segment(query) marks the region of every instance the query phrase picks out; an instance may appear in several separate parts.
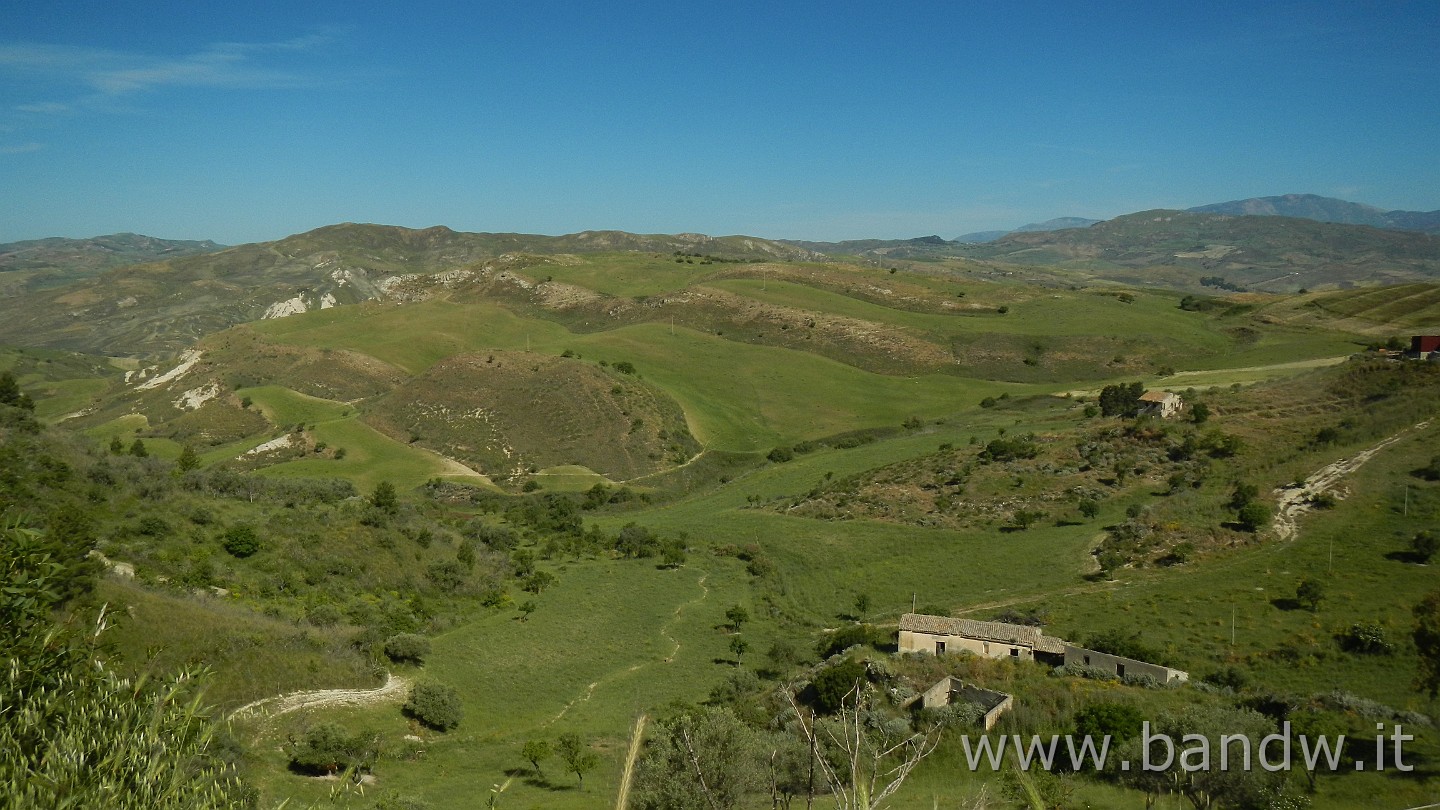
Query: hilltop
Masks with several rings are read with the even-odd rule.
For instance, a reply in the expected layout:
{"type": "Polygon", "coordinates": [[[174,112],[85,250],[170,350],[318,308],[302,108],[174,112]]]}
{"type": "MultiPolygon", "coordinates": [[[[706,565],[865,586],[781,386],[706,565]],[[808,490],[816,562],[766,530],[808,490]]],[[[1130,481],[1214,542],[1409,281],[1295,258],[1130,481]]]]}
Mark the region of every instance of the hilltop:
{"type": "Polygon", "coordinates": [[[481,261],[519,253],[554,255],[608,251],[644,252],[691,262],[813,258],[813,254],[794,247],[747,237],[710,237],[702,235],[648,236],[598,230],[557,237],[516,234],[463,233],[440,227],[417,230],[391,226],[344,224],[322,228],[273,242],[249,244],[180,258],[116,268],[61,287],[29,290],[5,299],[0,342],[119,354],[140,355],[180,351],[203,336],[236,323],[381,298],[414,276],[459,269],[481,261]]]}

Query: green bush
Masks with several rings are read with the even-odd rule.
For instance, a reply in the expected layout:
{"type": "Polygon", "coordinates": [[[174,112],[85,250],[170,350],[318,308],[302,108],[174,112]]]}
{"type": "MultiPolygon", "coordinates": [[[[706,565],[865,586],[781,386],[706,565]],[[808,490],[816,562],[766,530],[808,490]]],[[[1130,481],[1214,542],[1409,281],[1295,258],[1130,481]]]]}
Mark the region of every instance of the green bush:
{"type": "Polygon", "coordinates": [[[245,558],[253,555],[260,549],[260,543],[255,528],[247,524],[238,524],[228,528],[222,538],[223,548],[232,555],[238,558],[245,558]]]}
{"type": "Polygon", "coordinates": [[[410,695],[403,707],[404,712],[424,725],[440,731],[447,731],[458,726],[463,718],[463,709],[458,691],[450,686],[432,682],[421,682],[412,687],[410,695]]]}
{"type": "Polygon", "coordinates": [[[850,659],[838,665],[824,670],[813,679],[811,686],[813,701],[818,709],[825,713],[833,713],[839,710],[850,693],[867,680],[864,665],[850,659]]]}
{"type": "Polygon", "coordinates": [[[291,764],[294,769],[311,774],[331,774],[348,769],[367,770],[372,766],[377,755],[378,741],[375,736],[362,733],[350,735],[339,724],[326,722],[311,727],[300,741],[291,750],[291,764]]]}
{"type": "Polygon", "coordinates": [[[393,662],[421,664],[431,651],[431,642],[425,637],[417,634],[403,633],[391,637],[384,643],[384,652],[393,662]]]}

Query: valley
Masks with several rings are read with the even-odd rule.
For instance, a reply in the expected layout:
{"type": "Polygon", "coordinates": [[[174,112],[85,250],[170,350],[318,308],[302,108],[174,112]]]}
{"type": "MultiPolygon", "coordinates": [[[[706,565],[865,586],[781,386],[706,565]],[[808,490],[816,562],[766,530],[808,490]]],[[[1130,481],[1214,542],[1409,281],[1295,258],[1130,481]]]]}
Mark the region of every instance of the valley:
{"type": "MultiPolygon", "coordinates": [[[[29,286],[0,304],[0,362],[34,406],[0,405],[0,501],[13,530],[34,529],[66,564],[72,613],[108,609],[107,665],[128,676],[204,666],[205,701],[225,723],[217,745],[250,806],[392,808],[529,807],[628,807],[706,806],[690,770],[734,778],[740,808],[781,804],[780,752],[798,750],[786,688],[825,715],[817,690],[829,671],[859,666],[879,724],[942,722],[941,740],[886,806],[1010,807],[1032,789],[1060,806],[1133,806],[1212,795],[1220,806],[1256,806],[1262,791],[1303,798],[1314,808],[1355,808],[1379,793],[1406,807],[1433,799],[1440,753],[1413,611],[1436,585],[1418,537],[1440,525],[1436,439],[1440,364],[1385,352],[1440,325],[1440,258],[1431,235],[1340,225],[1207,213],[1177,213],[1161,231],[1150,211],[1083,229],[1025,232],[944,254],[824,256],[824,243],[590,232],[558,238],[349,225],[29,286]],[[1403,722],[1414,740],[1415,772],[1351,771],[1203,787],[1144,784],[1110,772],[1013,777],[965,768],[958,737],[979,732],[957,720],[901,712],[897,696],[922,692],[947,674],[1016,696],[998,733],[1068,733],[1091,706],[1121,706],[1151,719],[1206,712],[1272,728],[1286,719],[1361,736],[1376,722],[1403,722]],[[1144,651],[1190,673],[1177,689],[973,656],[896,655],[895,622],[909,612],[1044,625],[1048,634],[1144,651]],[[733,736],[749,763],[719,756],[677,771],[664,754],[684,730],[733,736]],[[430,721],[412,686],[442,684],[456,723],[430,721]],[[1172,419],[1140,414],[1139,390],[1175,392],[1185,407],[1172,419]],[[1243,253],[1189,251],[1195,242],[1244,244],[1243,253]],[[1250,289],[1223,289],[1200,280],[1218,274],[1250,289]],[[1323,594],[1307,605],[1297,590],[1308,581],[1323,594]]],[[[788,765],[785,806],[801,806],[800,757],[788,765]]]]}

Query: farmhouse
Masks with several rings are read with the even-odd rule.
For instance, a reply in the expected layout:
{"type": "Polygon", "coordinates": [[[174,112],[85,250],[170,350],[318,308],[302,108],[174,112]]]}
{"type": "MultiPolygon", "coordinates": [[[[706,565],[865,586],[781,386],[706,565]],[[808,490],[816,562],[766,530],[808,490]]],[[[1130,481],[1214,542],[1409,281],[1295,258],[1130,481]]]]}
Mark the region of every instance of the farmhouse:
{"type": "Polygon", "coordinates": [[[907,613],[899,621],[899,651],[904,652],[924,652],[938,655],[963,651],[992,658],[1010,658],[1014,660],[1035,660],[1054,665],[1064,664],[1065,649],[1063,640],[1044,635],[1038,627],[907,613]]]}
{"type": "Polygon", "coordinates": [[[899,651],[940,655],[964,651],[988,657],[1035,661],[1056,666],[1063,665],[1102,671],[1116,677],[1148,677],[1165,684],[1188,682],[1188,672],[1169,667],[1080,647],[1057,637],[1044,635],[1039,627],[907,613],[899,619],[899,651]]]}
{"type": "Polygon", "coordinates": [[[1148,414],[1157,415],[1162,418],[1169,418],[1178,414],[1183,407],[1183,400],[1178,394],[1162,391],[1147,391],[1139,397],[1140,414],[1148,414]]]}

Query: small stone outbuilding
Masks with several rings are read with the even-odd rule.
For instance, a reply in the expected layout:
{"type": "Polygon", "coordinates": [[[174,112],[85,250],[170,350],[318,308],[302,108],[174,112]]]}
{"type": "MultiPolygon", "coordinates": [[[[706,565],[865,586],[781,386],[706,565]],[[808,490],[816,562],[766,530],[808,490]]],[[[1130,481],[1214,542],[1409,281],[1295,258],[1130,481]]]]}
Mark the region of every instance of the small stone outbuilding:
{"type": "Polygon", "coordinates": [[[1156,415],[1162,418],[1170,418],[1179,414],[1184,406],[1183,400],[1177,393],[1153,390],[1144,392],[1139,398],[1140,408],[1140,414],[1147,414],[1156,415]]]}

